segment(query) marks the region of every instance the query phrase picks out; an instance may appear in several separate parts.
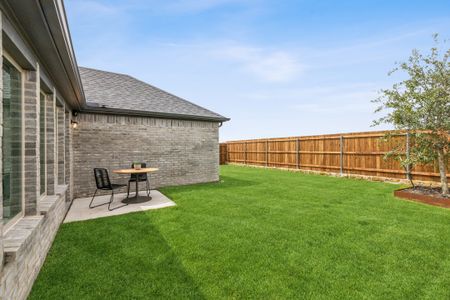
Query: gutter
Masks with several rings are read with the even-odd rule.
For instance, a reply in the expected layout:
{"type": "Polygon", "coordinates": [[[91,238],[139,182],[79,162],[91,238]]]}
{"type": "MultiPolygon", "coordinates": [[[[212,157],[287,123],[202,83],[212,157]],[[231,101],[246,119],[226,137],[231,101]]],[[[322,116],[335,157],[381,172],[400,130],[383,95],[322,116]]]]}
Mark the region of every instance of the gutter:
{"type": "Polygon", "coordinates": [[[230,118],[222,117],[224,116],[213,117],[193,115],[170,113],[157,112],[134,110],[124,109],[104,107],[100,107],[85,105],[80,109],[80,113],[95,113],[115,115],[137,116],[150,117],[169,119],[188,120],[204,121],[217,122],[222,123],[230,120],[230,118]]]}

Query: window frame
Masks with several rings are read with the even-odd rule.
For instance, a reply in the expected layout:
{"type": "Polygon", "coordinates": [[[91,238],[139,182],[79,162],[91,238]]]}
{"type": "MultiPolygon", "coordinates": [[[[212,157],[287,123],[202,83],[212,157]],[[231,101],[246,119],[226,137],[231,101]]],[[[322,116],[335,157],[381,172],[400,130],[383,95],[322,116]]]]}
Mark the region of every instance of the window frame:
{"type": "MultiPolygon", "coordinates": [[[[25,216],[25,161],[25,105],[24,101],[25,95],[25,74],[24,70],[14,59],[9,53],[3,50],[3,61],[6,60],[14,67],[15,67],[20,74],[21,82],[21,132],[21,145],[22,143],[21,152],[21,170],[22,168],[21,177],[22,182],[21,193],[21,201],[22,203],[21,212],[15,216],[6,223],[3,224],[4,234],[12,227],[21,219],[25,216]]],[[[3,216],[3,210],[2,212],[2,218],[3,216]]],[[[3,144],[3,138],[2,141],[3,144]]],[[[3,208],[3,202],[2,205],[3,208]]]]}

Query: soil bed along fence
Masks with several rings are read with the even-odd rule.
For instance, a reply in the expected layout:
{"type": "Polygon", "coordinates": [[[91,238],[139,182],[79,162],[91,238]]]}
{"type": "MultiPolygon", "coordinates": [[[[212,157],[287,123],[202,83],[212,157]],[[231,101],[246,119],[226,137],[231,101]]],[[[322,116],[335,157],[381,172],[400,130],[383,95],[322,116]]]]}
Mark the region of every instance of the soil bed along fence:
{"type": "Polygon", "coordinates": [[[405,156],[409,155],[408,150],[412,141],[407,133],[396,131],[378,131],[376,132],[366,132],[339,134],[277,138],[231,141],[220,144],[220,164],[235,163],[249,165],[306,170],[340,174],[345,175],[357,175],[378,177],[383,178],[406,179],[409,173],[416,181],[439,181],[438,165],[420,165],[410,169],[404,170],[398,161],[392,158],[385,160],[384,155],[400,146],[405,150],[405,156]],[[388,133],[392,135],[390,139],[383,139],[388,133]]]}

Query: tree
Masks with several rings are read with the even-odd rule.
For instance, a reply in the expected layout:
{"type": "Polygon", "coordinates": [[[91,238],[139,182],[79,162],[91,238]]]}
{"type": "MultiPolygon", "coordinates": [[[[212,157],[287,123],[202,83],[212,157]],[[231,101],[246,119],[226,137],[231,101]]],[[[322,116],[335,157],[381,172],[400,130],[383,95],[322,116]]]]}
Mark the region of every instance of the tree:
{"type": "Polygon", "coordinates": [[[387,111],[386,115],[373,122],[375,126],[384,123],[392,124],[397,130],[404,130],[410,133],[412,141],[410,149],[410,156],[406,162],[412,164],[420,163],[427,164],[438,161],[441,187],[443,195],[449,195],[447,175],[447,167],[449,159],[450,141],[450,48],[442,53],[439,49],[440,44],[436,33],[433,37],[435,43],[430,52],[424,55],[417,50],[413,50],[411,55],[407,61],[398,64],[388,75],[398,72],[406,73],[407,79],[394,84],[391,89],[384,89],[380,91],[380,96],[373,101],[379,105],[375,112],[387,111]]]}

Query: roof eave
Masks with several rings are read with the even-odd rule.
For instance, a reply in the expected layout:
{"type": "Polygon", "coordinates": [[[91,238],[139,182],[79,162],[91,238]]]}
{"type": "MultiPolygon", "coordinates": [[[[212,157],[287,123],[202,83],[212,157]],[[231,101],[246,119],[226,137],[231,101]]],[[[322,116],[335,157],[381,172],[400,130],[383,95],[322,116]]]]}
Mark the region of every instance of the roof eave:
{"type": "Polygon", "coordinates": [[[96,107],[85,105],[79,112],[86,113],[90,113],[113,114],[117,115],[138,116],[150,117],[170,119],[189,120],[219,122],[219,123],[228,121],[231,119],[221,116],[216,117],[206,116],[192,115],[182,114],[168,113],[158,112],[144,111],[123,109],[102,107],[96,107]]]}
{"type": "Polygon", "coordinates": [[[44,0],[24,1],[8,0],[7,2],[12,11],[23,30],[23,34],[27,34],[27,39],[38,56],[39,60],[48,72],[50,77],[68,105],[73,109],[80,109],[85,103],[85,98],[69,31],[64,6],[62,1],[54,0],[44,0]]]}

